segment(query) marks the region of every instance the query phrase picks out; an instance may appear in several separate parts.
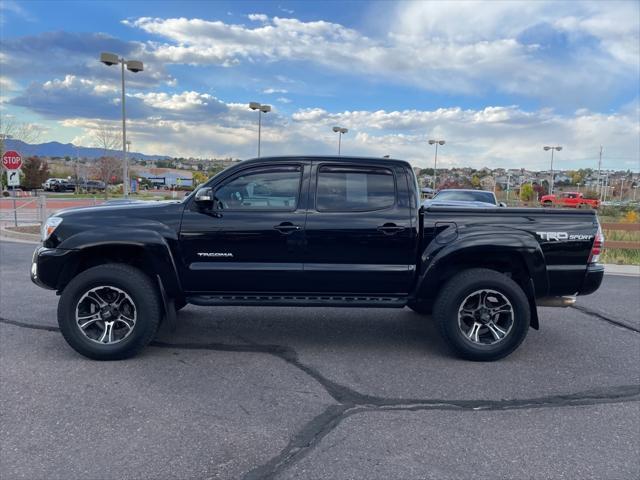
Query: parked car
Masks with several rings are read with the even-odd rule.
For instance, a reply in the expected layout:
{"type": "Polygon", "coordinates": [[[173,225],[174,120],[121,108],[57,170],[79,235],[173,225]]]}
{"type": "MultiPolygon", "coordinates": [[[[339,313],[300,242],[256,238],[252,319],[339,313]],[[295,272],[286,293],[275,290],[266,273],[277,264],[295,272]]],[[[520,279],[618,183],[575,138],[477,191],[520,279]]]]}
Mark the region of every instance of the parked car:
{"type": "Polygon", "coordinates": [[[49,178],[42,184],[42,188],[46,191],[55,192],[68,191],[70,183],[65,179],[61,178],[49,178]]]}
{"type": "Polygon", "coordinates": [[[440,206],[420,207],[418,183],[410,164],[402,160],[343,157],[274,157],[243,161],[219,173],[181,201],[127,203],[63,210],[48,218],[43,227],[42,245],[34,252],[30,276],[38,286],[56,290],[60,296],[57,314],[62,335],[75,350],[88,357],[101,360],[128,358],[150,343],[162,319],[174,325],[177,311],[188,303],[211,307],[232,305],[316,307],[409,308],[421,314],[432,312],[444,340],[460,357],[487,362],[507,356],[521,344],[530,328],[540,328],[536,305],[569,306],[580,295],[592,294],[600,285],[605,269],[598,262],[603,236],[593,210],[503,209],[476,209],[440,206]]]}
{"type": "MultiPolygon", "coordinates": [[[[104,191],[106,187],[104,182],[95,180],[87,180],[79,179],[77,183],[78,188],[91,193],[95,192],[104,191]]],[[[72,182],[75,188],[76,183],[72,182]]]]}
{"type": "Polygon", "coordinates": [[[438,205],[443,206],[453,206],[479,208],[485,208],[506,207],[506,204],[497,201],[495,194],[490,191],[467,189],[447,189],[439,191],[430,199],[424,201],[423,204],[426,207],[438,205]]]}
{"type": "Polygon", "coordinates": [[[541,196],[540,202],[544,207],[554,206],[558,206],[576,208],[592,208],[597,209],[600,205],[600,201],[597,199],[586,199],[583,194],[579,192],[564,192],[558,195],[553,194],[541,196]]]}

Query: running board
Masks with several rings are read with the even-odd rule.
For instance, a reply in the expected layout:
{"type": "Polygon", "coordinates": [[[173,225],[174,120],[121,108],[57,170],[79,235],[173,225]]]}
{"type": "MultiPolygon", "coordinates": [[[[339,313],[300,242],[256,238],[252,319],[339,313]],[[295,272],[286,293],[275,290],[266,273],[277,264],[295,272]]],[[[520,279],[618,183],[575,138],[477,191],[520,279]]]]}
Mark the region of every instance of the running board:
{"type": "Polygon", "coordinates": [[[337,295],[252,295],[238,294],[230,295],[200,295],[187,297],[187,303],[202,306],[287,306],[310,307],[339,307],[402,308],[407,304],[407,296],[361,296],[355,295],[351,296],[337,295]]]}

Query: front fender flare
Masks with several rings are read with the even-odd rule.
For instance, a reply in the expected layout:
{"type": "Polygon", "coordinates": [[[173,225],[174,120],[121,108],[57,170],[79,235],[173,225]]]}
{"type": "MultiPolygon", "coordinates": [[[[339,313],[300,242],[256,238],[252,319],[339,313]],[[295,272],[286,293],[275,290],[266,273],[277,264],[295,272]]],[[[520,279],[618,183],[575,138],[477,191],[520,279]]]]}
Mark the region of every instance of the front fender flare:
{"type": "Polygon", "coordinates": [[[58,248],[76,251],[76,262],[70,262],[65,267],[62,277],[73,275],[78,266],[78,262],[83,252],[87,252],[93,249],[108,248],[113,249],[117,252],[118,248],[126,249],[132,247],[139,249],[141,256],[140,260],[154,271],[145,272],[154,278],[159,277],[165,290],[170,297],[182,296],[182,289],[179,278],[174,252],[177,252],[177,235],[173,231],[171,236],[165,237],[156,231],[143,229],[112,227],[107,228],[87,230],[73,235],[60,244],[58,248]]]}

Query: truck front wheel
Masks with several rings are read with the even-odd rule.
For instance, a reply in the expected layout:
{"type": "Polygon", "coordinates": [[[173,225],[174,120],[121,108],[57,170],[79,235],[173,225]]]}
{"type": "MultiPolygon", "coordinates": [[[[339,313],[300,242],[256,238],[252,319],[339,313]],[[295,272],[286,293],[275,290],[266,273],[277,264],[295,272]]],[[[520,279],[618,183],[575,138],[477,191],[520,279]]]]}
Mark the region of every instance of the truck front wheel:
{"type": "Polygon", "coordinates": [[[58,322],[63,336],[71,347],[84,356],[98,360],[118,360],[133,356],[151,341],[155,333],[162,314],[162,307],[157,288],[148,276],[138,269],[126,264],[105,264],[88,269],[79,274],[67,285],[62,294],[58,306],[58,322]]]}
{"type": "Polygon", "coordinates": [[[434,305],[434,316],[444,340],[459,357],[474,361],[492,361],[505,357],[514,351],[522,342],[526,336],[530,322],[530,311],[528,299],[520,286],[510,278],[494,270],[478,268],[466,270],[452,277],[443,287],[434,305]]]}

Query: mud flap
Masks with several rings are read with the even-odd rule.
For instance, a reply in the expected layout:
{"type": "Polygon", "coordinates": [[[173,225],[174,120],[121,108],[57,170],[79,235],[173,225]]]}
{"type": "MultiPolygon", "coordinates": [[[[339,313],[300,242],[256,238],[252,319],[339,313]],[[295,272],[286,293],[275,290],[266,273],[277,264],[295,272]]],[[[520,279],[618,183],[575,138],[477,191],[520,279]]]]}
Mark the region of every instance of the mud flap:
{"type": "Polygon", "coordinates": [[[166,321],[171,332],[175,332],[177,329],[177,317],[175,303],[174,299],[168,298],[161,279],[159,275],[157,275],[157,279],[163,303],[163,306],[165,314],[164,321],[166,321]]]}
{"type": "Polygon", "coordinates": [[[530,278],[525,289],[524,289],[528,299],[530,308],[530,327],[536,330],[539,330],[539,321],[538,317],[537,306],[535,298],[535,289],[533,279],[530,278]]]}

